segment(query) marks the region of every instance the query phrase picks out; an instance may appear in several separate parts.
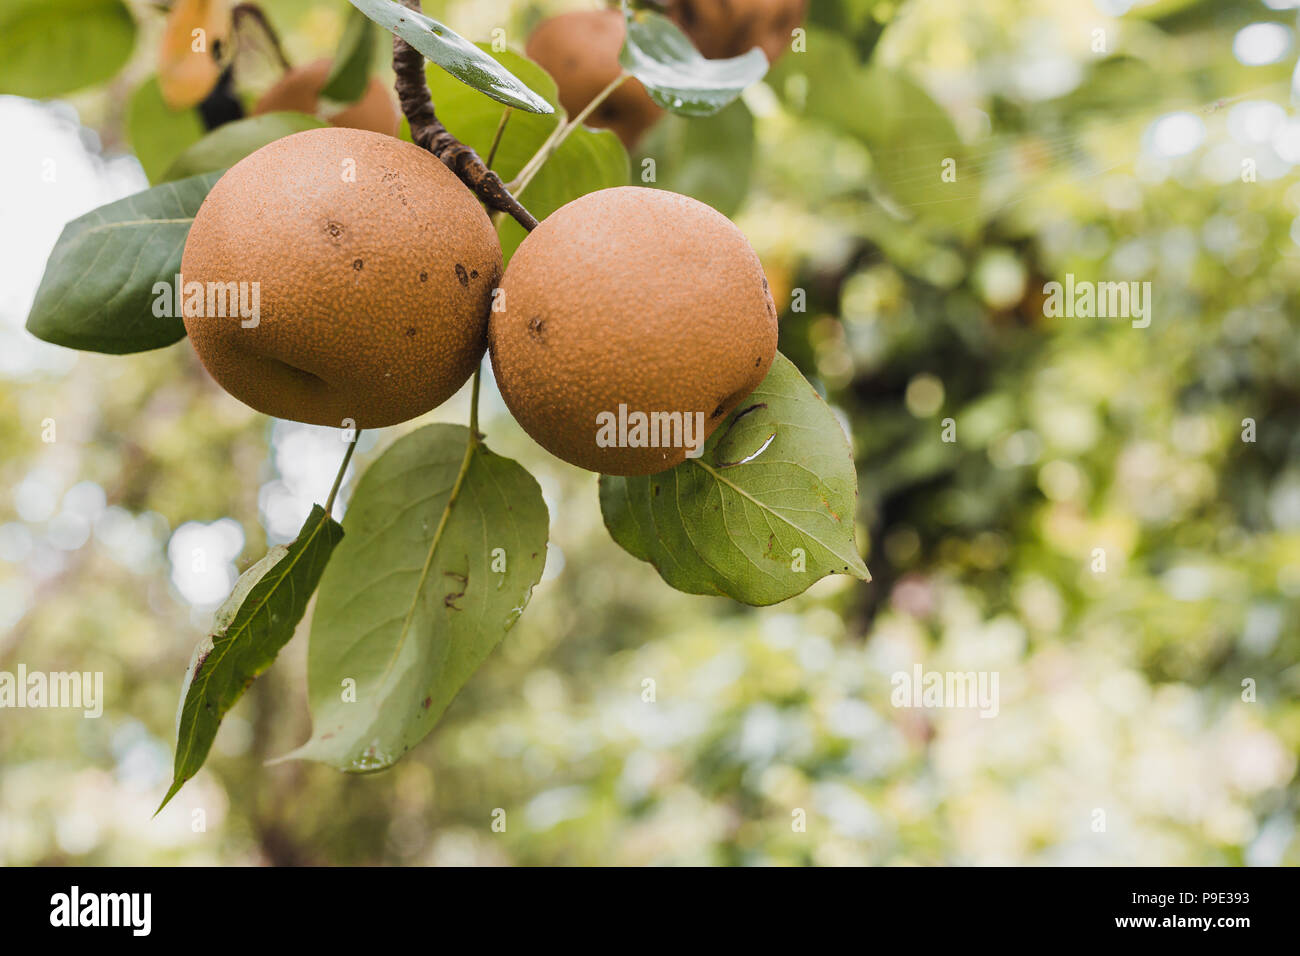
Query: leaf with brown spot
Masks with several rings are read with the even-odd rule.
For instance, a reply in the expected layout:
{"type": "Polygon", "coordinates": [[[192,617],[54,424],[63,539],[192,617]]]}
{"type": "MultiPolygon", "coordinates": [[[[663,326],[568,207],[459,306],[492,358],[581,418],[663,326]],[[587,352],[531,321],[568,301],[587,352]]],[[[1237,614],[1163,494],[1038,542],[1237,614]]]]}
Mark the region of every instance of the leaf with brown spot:
{"type": "Polygon", "coordinates": [[[479,443],[468,448],[470,431],[462,426],[435,423],[399,437],[364,473],[350,502],[344,526],[348,534],[323,577],[309,645],[308,674],[314,737],[282,759],[313,759],[349,772],[369,772],[389,767],[433,728],[447,706],[502,639],[524,609],[544,567],[548,514],[537,482],[517,463],[495,454],[479,443]],[[338,682],[350,676],[357,680],[357,701],[341,701],[338,682]],[[492,571],[491,551],[502,546],[510,556],[505,573],[492,571]]]}

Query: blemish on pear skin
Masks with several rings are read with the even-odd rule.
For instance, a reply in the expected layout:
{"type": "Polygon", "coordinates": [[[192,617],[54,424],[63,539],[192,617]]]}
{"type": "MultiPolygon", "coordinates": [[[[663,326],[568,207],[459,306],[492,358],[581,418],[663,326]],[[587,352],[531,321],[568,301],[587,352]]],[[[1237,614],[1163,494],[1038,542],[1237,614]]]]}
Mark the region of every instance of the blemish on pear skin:
{"type": "Polygon", "coordinates": [[[455,266],[455,271],[458,280],[463,287],[468,287],[469,281],[469,276],[465,267],[458,262],[455,266]]]}
{"type": "Polygon", "coordinates": [[[364,264],[362,259],[359,258],[353,261],[353,269],[356,271],[362,271],[364,264]]]}
{"type": "Polygon", "coordinates": [[[546,337],[545,327],[547,322],[539,316],[534,316],[528,320],[528,329],[531,337],[539,341],[544,342],[546,337]]]}

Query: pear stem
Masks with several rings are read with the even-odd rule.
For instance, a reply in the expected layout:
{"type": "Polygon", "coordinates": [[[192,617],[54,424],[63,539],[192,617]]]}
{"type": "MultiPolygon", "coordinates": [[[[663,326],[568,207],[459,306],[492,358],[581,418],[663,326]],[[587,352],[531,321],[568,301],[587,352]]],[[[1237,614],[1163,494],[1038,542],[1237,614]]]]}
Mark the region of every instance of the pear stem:
{"type": "Polygon", "coordinates": [[[470,433],[470,444],[475,446],[480,440],[480,435],[478,427],[478,419],[480,386],[482,374],[482,359],[475,370],[472,381],[471,401],[469,427],[470,433]]]}
{"type": "Polygon", "coordinates": [[[355,450],[360,434],[360,430],[354,430],[354,433],[343,458],[324,506],[325,516],[331,516],[334,502],[340,488],[350,460],[355,450]]]}
{"type": "Polygon", "coordinates": [[[512,113],[512,107],[506,107],[503,112],[490,147],[488,156],[485,162],[487,167],[491,168],[503,136],[504,130],[512,113]]]}

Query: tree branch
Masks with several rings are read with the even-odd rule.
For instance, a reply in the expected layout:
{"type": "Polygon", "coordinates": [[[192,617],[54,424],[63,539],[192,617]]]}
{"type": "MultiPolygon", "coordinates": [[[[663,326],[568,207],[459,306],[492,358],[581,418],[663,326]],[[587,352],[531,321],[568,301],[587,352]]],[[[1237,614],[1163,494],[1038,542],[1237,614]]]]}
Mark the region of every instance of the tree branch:
{"type": "MultiPolygon", "coordinates": [[[[401,108],[409,123],[413,142],[434,154],[460,178],[489,208],[510,214],[525,230],[530,231],[537,226],[537,220],[511,194],[497,174],[490,170],[474,150],[458,141],[437,118],[425,74],[425,56],[394,34],[393,68],[396,75],[395,89],[401,108]]],[[[421,12],[420,0],[400,0],[407,8],[421,12]]]]}

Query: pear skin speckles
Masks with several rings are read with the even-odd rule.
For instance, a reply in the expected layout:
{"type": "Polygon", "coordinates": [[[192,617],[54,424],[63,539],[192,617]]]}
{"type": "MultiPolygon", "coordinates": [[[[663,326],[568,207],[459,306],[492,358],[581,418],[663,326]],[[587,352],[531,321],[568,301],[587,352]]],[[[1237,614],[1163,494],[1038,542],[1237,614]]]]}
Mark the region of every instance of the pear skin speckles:
{"type": "Polygon", "coordinates": [[[588,194],[559,209],[529,234],[513,256],[502,280],[504,309],[489,314],[489,348],[498,386],[510,411],[532,438],[558,457],[589,470],[618,475],[652,474],[680,464],[687,452],[683,444],[636,445],[631,431],[626,444],[607,446],[599,434],[598,417],[619,415],[620,407],[649,416],[698,416],[704,440],[766,376],[776,353],[777,315],[758,257],[737,227],[711,207],[677,193],[639,187],[621,187],[588,194]]]}
{"type": "Polygon", "coordinates": [[[360,130],[327,127],[287,136],[244,158],[217,182],[197,214],[181,260],[184,283],[258,288],[259,315],[253,323],[227,311],[184,316],[189,339],[209,373],[232,395],[265,414],[321,425],[372,428],[404,422],[442,403],[463,385],[480,361],[486,344],[487,315],[502,262],[498,237],[480,203],[446,166],[427,152],[395,138],[360,130]]]}

